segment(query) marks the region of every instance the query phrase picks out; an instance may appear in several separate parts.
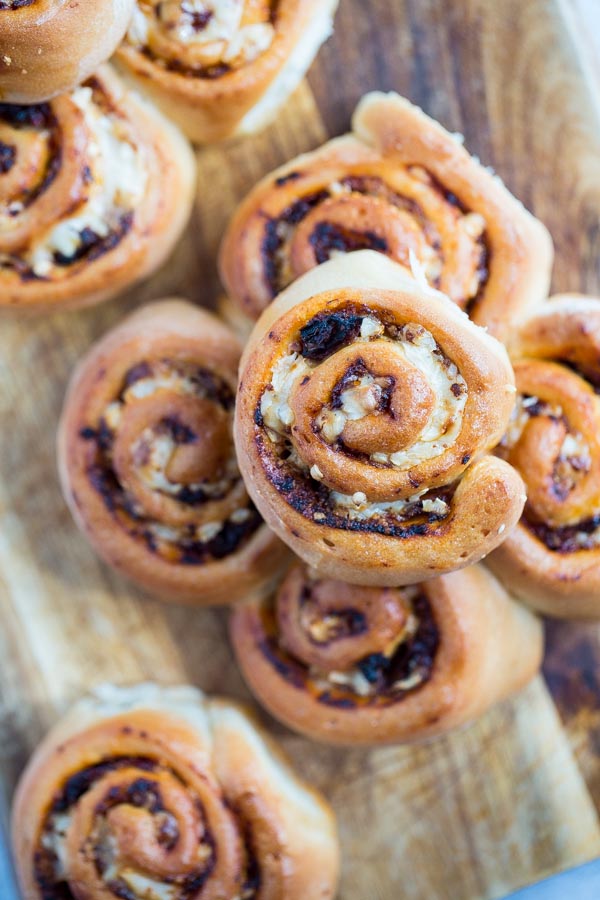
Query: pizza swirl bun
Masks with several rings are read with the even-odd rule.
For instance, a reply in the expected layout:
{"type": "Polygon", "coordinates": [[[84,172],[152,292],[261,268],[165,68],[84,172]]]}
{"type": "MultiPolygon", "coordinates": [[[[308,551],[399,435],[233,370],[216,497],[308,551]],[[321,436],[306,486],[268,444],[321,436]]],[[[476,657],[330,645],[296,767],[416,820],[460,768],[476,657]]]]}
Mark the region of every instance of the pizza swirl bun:
{"type": "Polygon", "coordinates": [[[89,352],[74,373],[63,410],[58,439],[58,460],[64,495],[76,521],[103,559],[127,576],[161,598],[202,604],[229,603],[271,582],[285,561],[287,550],[264,524],[247,494],[236,463],[231,430],[240,347],[234,335],[212,315],[182,301],[162,301],[139,310],[106,335],[89,352]]]}
{"type": "Polygon", "coordinates": [[[191,687],[162,687],[147,683],[133,688],[102,687],[75,707],[48,735],[32,758],[17,788],[13,812],[14,856],[23,895],[28,900],[110,900],[115,897],[130,900],[300,900],[329,900],[334,897],[338,875],[339,855],[334,816],[323,798],[297,778],[284,756],[241,707],[224,700],[210,699],[191,687]]]}
{"type": "Polygon", "coordinates": [[[223,302],[223,313],[240,329],[257,318],[276,295],[301,274],[337,254],[372,248],[406,266],[416,259],[427,281],[450,298],[474,320],[502,339],[510,333],[516,319],[547,296],[553,252],[548,232],[518,201],[441,126],[398,95],[373,93],[364,96],[353,117],[353,133],[333,140],[317,150],[294,159],[261,181],[238,208],[223,239],[220,255],[220,274],[229,297],[223,302]]]}
{"type": "Polygon", "coordinates": [[[322,574],[353,583],[397,586],[412,583],[474,563],[498,545],[520,516],[525,498],[522,479],[511,466],[488,453],[505,431],[514,403],[515,388],[512,370],[505,349],[443,296],[431,290],[425,294],[401,267],[370,250],[330,262],[304,275],[267,309],[255,327],[242,360],[236,413],[235,440],[241,471],[251,496],[269,525],[304,559],[322,574]]]}
{"type": "Polygon", "coordinates": [[[231,614],[230,630],[238,664],[255,696],[281,721],[317,740],[341,744],[399,743],[441,734],[472,719],[529,681],[540,668],[542,653],[542,629],[539,621],[509,597],[499,584],[481,565],[405,588],[360,587],[322,578],[299,562],[290,569],[275,598],[240,603],[231,614]]]}
{"type": "Polygon", "coordinates": [[[66,0],[0,0],[0,101],[15,104],[34,104],[46,101],[59,94],[70,91],[85,80],[110,57],[124,36],[135,5],[133,0],[95,0],[91,2],[70,2],[66,0]]]}
{"type": "Polygon", "coordinates": [[[311,64],[321,44],[329,37],[338,0],[196,0],[192,3],[173,0],[138,0],[128,33],[117,55],[118,63],[130,80],[153,99],[196,142],[209,143],[258,130],[270,121],[298,84],[311,64]]]}
{"type": "Polygon", "coordinates": [[[568,295],[552,299],[522,325],[513,347],[518,398],[511,422],[497,452],[519,470],[527,486],[528,501],[521,522],[509,536],[504,546],[490,557],[490,566],[515,594],[546,614],[562,617],[600,617],[600,396],[600,300],[568,295]]]}
{"type": "Polygon", "coordinates": [[[121,82],[107,65],[80,87],[48,103],[29,106],[0,105],[0,305],[20,310],[86,306],[106,299],[154,272],[170,253],[188,220],[194,187],[195,163],[191,149],[181,134],[153,108],[122,88],[121,82]]]}

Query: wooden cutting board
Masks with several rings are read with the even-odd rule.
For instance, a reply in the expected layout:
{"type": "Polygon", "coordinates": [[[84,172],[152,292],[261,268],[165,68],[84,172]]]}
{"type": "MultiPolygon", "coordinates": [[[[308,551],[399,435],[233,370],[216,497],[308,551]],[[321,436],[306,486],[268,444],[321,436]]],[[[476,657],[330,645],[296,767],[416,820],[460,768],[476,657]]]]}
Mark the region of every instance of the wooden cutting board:
{"type": "MultiPolygon", "coordinates": [[[[2,319],[0,338],[0,774],[9,795],[27,756],[48,726],[72,700],[97,682],[156,678],[168,682],[189,681],[205,689],[248,698],[228,648],[224,613],[176,608],[149,601],[104,567],[79,535],[61,499],[55,474],[54,435],[66,383],[74,363],[91,342],[140,302],[176,293],[211,306],[219,292],[214,253],[233,206],[260,176],[289,157],[347,129],[354,104],[369,89],[395,89],[416,101],[453,131],[464,132],[469,149],[495,168],[515,193],[550,226],[557,246],[555,289],[600,291],[600,71],[594,52],[594,0],[342,0],[335,36],[322,52],[308,79],[270,131],[254,139],[198,152],[199,206],[186,236],[167,267],[141,289],[95,310],[24,321],[2,319]]],[[[341,900],[485,900],[600,854],[600,828],[596,812],[600,797],[600,627],[554,623],[548,630],[546,684],[540,677],[525,692],[457,734],[418,747],[340,752],[309,743],[266,719],[304,773],[329,795],[339,815],[345,859],[341,900]]]]}

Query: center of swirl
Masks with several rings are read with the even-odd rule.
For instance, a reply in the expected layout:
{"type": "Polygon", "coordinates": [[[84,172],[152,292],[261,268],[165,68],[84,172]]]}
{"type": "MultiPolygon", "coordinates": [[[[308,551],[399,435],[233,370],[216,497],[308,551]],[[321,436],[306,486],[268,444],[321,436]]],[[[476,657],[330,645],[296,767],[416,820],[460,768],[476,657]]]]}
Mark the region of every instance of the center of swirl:
{"type": "MultiPolygon", "coordinates": [[[[445,355],[430,332],[413,322],[399,327],[382,321],[377,315],[348,308],[335,313],[317,315],[300,329],[298,349],[280,358],[273,369],[271,382],[262,395],[260,413],[275,446],[290,442],[294,452],[290,458],[309,471],[312,478],[343,496],[362,491],[370,499],[389,499],[389,485],[380,497],[368,471],[384,468],[400,474],[439,457],[453,447],[460,432],[468,394],[466,383],[455,365],[445,355]]],[[[415,486],[405,476],[393,494],[404,499],[415,494],[415,486]]]]}
{"type": "MultiPolygon", "coordinates": [[[[43,826],[34,860],[35,874],[42,896],[48,900],[63,900],[79,895],[79,886],[84,886],[88,897],[112,896],[135,900],[190,900],[214,881],[215,896],[234,896],[239,890],[245,868],[250,875],[251,854],[243,833],[247,823],[237,820],[217,790],[201,778],[188,779],[185,774],[154,759],[123,756],[107,759],[71,775],[56,796],[43,826]]],[[[251,899],[256,895],[253,890],[244,895],[251,899]]]]}
{"type": "Polygon", "coordinates": [[[89,465],[90,481],[102,496],[107,507],[127,530],[143,539],[152,551],[171,561],[200,564],[212,558],[221,558],[234,551],[260,525],[260,518],[250,503],[237,467],[232,440],[232,417],[234,398],[232,385],[215,372],[183,361],[161,359],[137,364],[126,373],[121,392],[105,408],[97,426],[83,429],[80,436],[96,446],[89,465]]]}
{"type": "Polygon", "coordinates": [[[427,682],[431,677],[439,644],[439,633],[428,598],[419,587],[397,588],[359,587],[336,581],[318,578],[316,574],[302,565],[295,565],[289,572],[278,591],[273,612],[265,604],[261,621],[265,632],[264,651],[276,657],[280,674],[294,681],[300,680],[310,686],[321,703],[344,706],[368,703],[386,703],[398,701],[427,682]]]}

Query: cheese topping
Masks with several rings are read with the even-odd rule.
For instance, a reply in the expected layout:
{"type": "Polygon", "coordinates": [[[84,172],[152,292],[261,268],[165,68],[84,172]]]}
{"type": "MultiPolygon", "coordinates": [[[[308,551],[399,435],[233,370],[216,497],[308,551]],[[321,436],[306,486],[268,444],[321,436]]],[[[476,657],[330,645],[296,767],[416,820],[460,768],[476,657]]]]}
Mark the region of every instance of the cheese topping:
{"type": "Polygon", "coordinates": [[[142,149],[132,144],[121,121],[104,113],[94,101],[93,90],[89,87],[79,87],[71,96],[71,101],[82,111],[89,136],[87,158],[90,174],[80,203],[75,212],[38,237],[34,245],[23,257],[37,277],[47,277],[57,266],[55,255],[68,259],[74,257],[84,244],[87,235],[104,238],[120,227],[122,217],[136,208],[144,194],[147,181],[147,168],[142,149]]]}

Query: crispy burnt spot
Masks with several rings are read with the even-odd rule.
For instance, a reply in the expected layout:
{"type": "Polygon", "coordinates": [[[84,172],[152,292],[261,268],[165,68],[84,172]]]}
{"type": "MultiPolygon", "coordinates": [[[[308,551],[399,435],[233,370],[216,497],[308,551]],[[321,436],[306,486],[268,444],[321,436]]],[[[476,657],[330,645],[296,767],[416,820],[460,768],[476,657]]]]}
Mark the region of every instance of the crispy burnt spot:
{"type": "MultiPolygon", "coordinates": [[[[147,811],[153,818],[157,843],[167,851],[176,849],[180,839],[179,825],[176,817],[165,807],[159,781],[152,774],[165,771],[184,786],[184,782],[175,770],[151,758],[125,756],[109,758],[79,771],[70,776],[55,796],[41,829],[33,860],[34,876],[40,892],[41,900],[75,900],[67,880],[67,874],[62,869],[58,848],[65,841],[69,817],[77,803],[106,775],[123,769],[134,770],[140,774],[132,780],[107,787],[106,792],[96,805],[94,811],[96,819],[101,822],[113,808],[123,805],[147,811]]],[[[217,852],[213,836],[205,819],[202,801],[196,797],[195,805],[203,821],[202,843],[207,852],[199,868],[179,878],[170,878],[169,883],[177,892],[169,895],[175,900],[188,900],[198,892],[210,876],[215,866],[217,852]]],[[[120,877],[111,877],[112,859],[112,848],[102,840],[102,826],[94,829],[98,842],[93,849],[95,866],[108,891],[121,900],[138,900],[138,894],[120,877]]]]}
{"type": "MultiPolygon", "coordinates": [[[[77,434],[86,446],[87,472],[89,482],[119,526],[132,537],[144,542],[149,551],[174,564],[194,566],[224,559],[239,550],[262,525],[262,519],[253,504],[247,499],[226,518],[203,525],[200,517],[206,505],[226,499],[231,491],[236,491],[241,482],[234,457],[226,453],[218,466],[219,474],[215,482],[211,476],[196,483],[173,484],[159,474],[160,480],[151,483],[153,489],[186,510],[198,510],[198,519],[176,526],[167,526],[147,515],[136,499],[120,482],[114,467],[114,447],[122,409],[126,408],[127,392],[136,391],[142,398],[158,384],[169,388],[175,378],[184,384],[186,392],[207,400],[216,407],[231,416],[236,398],[229,384],[214,372],[197,366],[165,360],[151,362],[143,361],[131,367],[124,375],[122,388],[117,398],[94,425],[84,425],[77,434]]],[[[142,467],[152,465],[152,453],[166,444],[169,452],[201,442],[201,435],[177,415],[164,416],[152,426],[151,433],[137,440],[131,451],[134,465],[142,467]]]]}
{"type": "MultiPolygon", "coordinates": [[[[296,688],[306,690],[320,703],[342,709],[352,709],[368,706],[387,706],[400,702],[426,684],[432,677],[441,638],[431,605],[425,593],[416,591],[410,601],[411,614],[404,632],[388,652],[371,654],[359,659],[350,669],[322,672],[297,658],[282,645],[273,604],[265,604],[261,612],[259,648],[269,663],[281,677],[296,688]]],[[[312,627],[314,634],[320,636],[319,644],[335,645],[336,640],[363,636],[368,627],[362,611],[349,608],[326,614],[323,621],[327,636],[320,635],[315,622],[312,627]]],[[[310,600],[310,587],[306,593],[305,603],[310,600]]]]}

